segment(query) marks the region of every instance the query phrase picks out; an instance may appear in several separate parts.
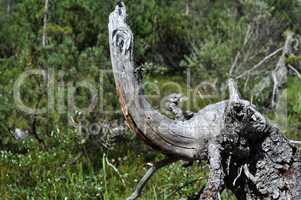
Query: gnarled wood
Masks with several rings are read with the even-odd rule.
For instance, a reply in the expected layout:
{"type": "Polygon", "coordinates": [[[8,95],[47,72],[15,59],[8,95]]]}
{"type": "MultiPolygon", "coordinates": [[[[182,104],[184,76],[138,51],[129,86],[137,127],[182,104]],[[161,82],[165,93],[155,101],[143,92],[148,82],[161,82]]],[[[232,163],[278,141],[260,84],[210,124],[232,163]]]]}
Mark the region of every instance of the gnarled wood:
{"type": "MultiPolygon", "coordinates": [[[[129,126],[133,131],[148,144],[175,160],[180,159],[192,161],[205,159],[209,160],[210,172],[208,184],[199,198],[204,199],[218,199],[225,186],[232,190],[239,200],[253,200],[292,199],[299,200],[301,195],[301,181],[300,156],[295,147],[291,145],[278,128],[273,125],[260,113],[256,110],[254,105],[247,101],[241,100],[235,82],[230,79],[229,86],[230,100],[210,105],[201,110],[188,120],[183,119],[173,120],[161,114],[152,107],[144,95],[142,87],[135,74],[135,69],[133,59],[133,34],[126,22],[126,6],[121,1],[110,15],[109,22],[109,37],[112,63],[117,92],[122,111],[129,126]]],[[[144,185],[150,176],[146,175],[147,179],[142,179],[140,183],[144,185]]],[[[139,193],[143,188],[138,185],[139,193]]],[[[136,199],[138,195],[134,195],[132,199],[136,199]]]]}
{"type": "Polygon", "coordinates": [[[157,149],[168,155],[175,155],[184,159],[191,160],[203,159],[207,148],[207,144],[210,139],[220,132],[223,120],[223,115],[226,102],[221,102],[217,104],[211,105],[202,110],[198,113],[191,120],[181,121],[172,120],[154,110],[147,100],[143,93],[143,89],[135,76],[135,70],[133,60],[133,35],[130,29],[126,23],[126,9],[123,3],[120,3],[115,10],[110,16],[109,23],[109,32],[111,51],[111,57],[117,92],[122,111],[127,121],[130,128],[146,142],[157,149]]]}

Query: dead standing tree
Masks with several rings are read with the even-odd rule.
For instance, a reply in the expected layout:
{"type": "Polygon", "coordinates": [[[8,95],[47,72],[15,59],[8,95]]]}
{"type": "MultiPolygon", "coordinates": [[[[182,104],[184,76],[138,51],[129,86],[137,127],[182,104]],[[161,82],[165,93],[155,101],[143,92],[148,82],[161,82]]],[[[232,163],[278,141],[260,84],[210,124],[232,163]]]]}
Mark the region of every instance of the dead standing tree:
{"type": "Polygon", "coordinates": [[[109,37],[112,63],[117,92],[122,111],[130,129],[149,145],[165,154],[167,158],[154,164],[147,172],[138,184],[134,193],[127,200],[132,200],[138,198],[144,186],[151,176],[159,169],[178,160],[192,161],[199,160],[208,160],[210,168],[210,176],[206,187],[199,195],[198,199],[218,199],[221,192],[226,188],[231,189],[239,200],[253,200],[290,199],[301,200],[301,163],[300,152],[293,146],[289,142],[278,128],[270,123],[249,101],[241,100],[234,81],[229,80],[229,87],[230,99],[225,101],[210,105],[201,110],[188,120],[172,120],[161,114],[152,107],[144,95],[142,86],[135,72],[133,57],[133,34],[126,22],[126,6],[121,1],[110,15],[109,22],[109,37]]]}

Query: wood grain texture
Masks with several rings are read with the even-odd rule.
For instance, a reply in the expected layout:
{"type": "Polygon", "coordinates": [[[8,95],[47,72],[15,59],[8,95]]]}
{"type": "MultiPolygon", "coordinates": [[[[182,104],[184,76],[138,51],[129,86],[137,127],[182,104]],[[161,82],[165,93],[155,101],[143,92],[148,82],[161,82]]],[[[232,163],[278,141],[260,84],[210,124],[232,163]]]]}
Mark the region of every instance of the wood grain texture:
{"type": "MultiPolygon", "coordinates": [[[[300,200],[301,191],[300,186],[301,179],[300,158],[297,154],[297,149],[284,137],[283,133],[264,116],[248,101],[241,99],[235,81],[229,79],[229,99],[215,104],[208,105],[189,119],[182,118],[174,120],[163,115],[152,107],[144,95],[143,87],[135,74],[135,69],[133,57],[134,36],[126,21],[127,14],[125,4],[120,1],[109,17],[109,38],[112,64],[117,93],[122,111],[129,127],[144,141],[149,145],[176,160],[180,159],[189,161],[200,160],[207,160],[210,166],[210,173],[207,185],[196,199],[218,199],[225,186],[231,190],[239,200],[280,200],[289,199],[300,200]]],[[[139,184],[144,186],[150,177],[146,174],[139,184]]],[[[139,196],[133,193],[131,200],[139,196]]],[[[138,184],[139,193],[143,189],[138,184]]]]}

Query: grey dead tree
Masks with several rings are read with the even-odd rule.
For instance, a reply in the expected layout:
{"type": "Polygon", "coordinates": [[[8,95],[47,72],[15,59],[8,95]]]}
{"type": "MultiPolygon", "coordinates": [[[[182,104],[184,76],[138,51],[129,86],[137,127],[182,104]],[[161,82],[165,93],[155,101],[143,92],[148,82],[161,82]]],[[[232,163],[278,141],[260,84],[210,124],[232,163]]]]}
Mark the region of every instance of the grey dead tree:
{"type": "Polygon", "coordinates": [[[272,107],[276,107],[279,101],[281,90],[283,87],[283,86],[287,81],[288,66],[287,66],[286,62],[286,58],[293,53],[292,46],[293,48],[294,34],[294,33],[290,31],[287,34],[286,40],[285,44],[283,48],[282,55],[281,55],[277,64],[275,68],[272,72],[273,87],[272,104],[271,102],[272,107]]]}
{"type": "Polygon", "coordinates": [[[301,76],[297,69],[291,65],[286,62],[287,58],[294,55],[295,51],[299,48],[299,36],[291,31],[286,31],[286,38],[283,47],[276,50],[262,59],[260,62],[255,65],[250,69],[235,77],[237,79],[248,78],[248,76],[256,74],[266,63],[279,54],[280,54],[279,58],[276,65],[273,70],[269,74],[269,75],[264,77],[254,88],[254,92],[256,96],[260,95],[264,89],[269,88],[267,87],[272,87],[271,108],[275,109],[279,107],[280,102],[280,98],[284,87],[287,82],[287,78],[289,74],[289,70],[296,74],[301,80],[301,76]]]}
{"type": "Polygon", "coordinates": [[[196,199],[205,200],[218,200],[221,192],[226,188],[230,189],[239,200],[301,200],[301,153],[284,136],[282,132],[265,117],[257,111],[255,106],[248,101],[241,99],[235,82],[231,79],[228,84],[230,96],[228,100],[209,105],[201,110],[188,120],[173,120],[161,114],[151,106],[144,95],[142,85],[135,75],[135,70],[133,56],[133,34],[126,22],[127,13],[124,3],[120,1],[109,17],[109,38],[112,64],[117,93],[122,111],[129,127],[136,134],[147,144],[166,155],[166,159],[159,161],[152,166],[138,183],[134,192],[127,200],[137,199],[146,183],[155,172],[161,168],[179,160],[189,161],[204,160],[208,161],[210,172],[207,185],[196,199]]]}

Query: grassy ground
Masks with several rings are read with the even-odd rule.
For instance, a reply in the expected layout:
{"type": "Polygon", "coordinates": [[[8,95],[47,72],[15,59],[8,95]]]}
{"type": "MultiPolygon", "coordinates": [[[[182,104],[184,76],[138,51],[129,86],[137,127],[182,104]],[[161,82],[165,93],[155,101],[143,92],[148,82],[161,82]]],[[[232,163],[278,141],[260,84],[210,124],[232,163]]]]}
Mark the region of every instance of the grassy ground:
{"type": "MultiPolygon", "coordinates": [[[[37,141],[30,137],[23,141],[17,141],[8,148],[0,151],[0,200],[71,200],[84,199],[91,200],[95,199],[102,200],[121,200],[130,195],[139,179],[146,171],[151,163],[162,158],[163,156],[154,152],[132,136],[128,136],[127,140],[121,144],[116,144],[113,151],[105,151],[98,147],[92,142],[88,140],[84,145],[80,144],[76,140],[74,132],[70,131],[62,135],[54,131],[51,145],[46,148],[38,144],[37,141]]],[[[183,168],[180,162],[160,170],[151,180],[147,185],[140,200],[175,200],[198,191],[206,184],[208,170],[205,163],[197,163],[189,168],[183,168]]],[[[297,102],[300,97],[300,85],[297,79],[290,79],[288,89],[288,121],[290,125],[287,129],[287,135],[291,138],[300,139],[300,134],[298,134],[300,120],[300,105],[292,102],[297,102]]],[[[172,80],[156,78],[157,85],[163,85],[170,81],[179,83],[183,89],[182,93],[190,95],[192,91],[185,87],[185,81],[174,76],[172,80]]],[[[177,91],[170,86],[160,90],[162,95],[177,91]]],[[[225,192],[221,195],[223,200],[231,200],[235,198],[229,192],[225,192]]],[[[198,106],[201,107],[207,103],[211,103],[218,100],[213,98],[205,102],[200,100],[198,106]]],[[[154,105],[158,105],[159,98],[153,97],[152,101],[154,105]]],[[[148,94],[151,94],[153,88],[147,88],[148,94]]]]}
{"type": "MultiPolygon", "coordinates": [[[[110,154],[100,153],[97,155],[82,154],[81,156],[63,154],[64,150],[56,150],[42,153],[38,151],[20,155],[5,152],[1,152],[0,173],[0,186],[1,200],[37,199],[41,200],[72,199],[92,199],[115,200],[125,199],[132,191],[138,180],[145,172],[149,166],[149,162],[162,158],[162,155],[158,155],[150,152],[149,158],[141,154],[137,154],[134,149],[127,145],[118,145],[118,149],[110,154]]],[[[196,164],[190,168],[184,169],[179,162],[161,170],[154,176],[146,187],[141,200],[174,200],[200,190],[206,184],[207,168],[205,164],[196,164]]],[[[223,199],[231,199],[227,193],[223,193],[223,199]]]]}

